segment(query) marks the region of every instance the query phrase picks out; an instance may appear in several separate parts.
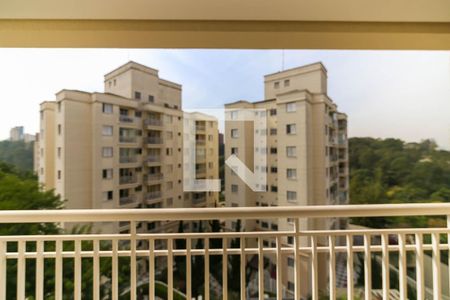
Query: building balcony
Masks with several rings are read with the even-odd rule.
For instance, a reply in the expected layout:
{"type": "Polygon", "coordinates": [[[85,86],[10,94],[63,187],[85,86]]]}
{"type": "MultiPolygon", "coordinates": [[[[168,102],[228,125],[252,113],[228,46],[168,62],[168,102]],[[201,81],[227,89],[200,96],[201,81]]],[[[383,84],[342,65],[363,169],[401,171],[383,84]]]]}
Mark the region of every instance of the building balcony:
{"type": "Polygon", "coordinates": [[[127,228],[126,233],[67,233],[48,235],[0,235],[0,299],[62,299],[66,297],[76,299],[103,299],[102,295],[109,295],[108,299],[192,299],[194,284],[202,286],[202,299],[235,299],[235,295],[244,295],[240,299],[273,299],[319,299],[319,295],[332,299],[448,299],[447,259],[442,259],[450,249],[447,240],[450,227],[419,228],[349,229],[344,226],[335,226],[331,229],[314,230],[300,227],[300,219],[339,219],[343,221],[351,217],[376,218],[399,216],[450,216],[450,204],[427,204],[373,205],[350,205],[287,207],[149,209],[120,209],[8,211],[0,211],[0,223],[14,225],[54,223],[95,223],[99,225],[114,222],[127,228]],[[252,229],[241,232],[226,231],[212,232],[209,226],[196,233],[167,233],[164,228],[156,232],[141,232],[137,227],[146,222],[184,221],[203,220],[205,224],[213,220],[232,221],[287,219],[288,229],[273,230],[270,226],[266,230],[252,229]],[[164,259],[166,266],[164,276],[155,267],[160,259],[164,259]],[[183,272],[177,272],[181,260],[187,262],[183,272]],[[202,258],[201,268],[196,265],[196,258],[202,258]],[[235,264],[237,258],[237,270],[230,271],[235,264]],[[239,278],[229,276],[238,273],[239,278]],[[212,280],[220,275],[221,280],[212,280]],[[248,271],[252,276],[245,276],[248,271]]]}
{"type": "Polygon", "coordinates": [[[145,119],[144,121],[144,125],[147,126],[163,126],[163,121],[160,119],[155,119],[151,118],[149,119],[145,119]]]}
{"type": "Polygon", "coordinates": [[[147,157],[145,161],[148,163],[160,163],[161,161],[161,156],[159,155],[151,155],[147,156],[147,157]]]}
{"type": "Polygon", "coordinates": [[[133,195],[129,195],[131,196],[123,196],[119,198],[119,204],[122,205],[126,205],[134,203],[136,201],[136,197],[133,195]]]}
{"type": "Polygon", "coordinates": [[[158,145],[163,144],[163,138],[161,137],[146,137],[144,140],[145,143],[151,145],[158,145]]]}
{"type": "Polygon", "coordinates": [[[122,123],[134,123],[135,119],[132,117],[131,117],[124,115],[120,115],[119,117],[119,121],[122,123]]]}
{"type": "Polygon", "coordinates": [[[121,164],[122,163],[137,163],[138,161],[138,157],[136,156],[121,156],[119,160],[121,164]]]}
{"type": "Polygon", "coordinates": [[[133,175],[134,176],[120,176],[119,179],[119,184],[123,185],[126,184],[132,184],[137,183],[137,176],[133,175]]]}
{"type": "Polygon", "coordinates": [[[151,200],[158,199],[162,197],[162,192],[160,191],[154,191],[146,193],[144,199],[147,200],[151,200]]]}
{"type": "Polygon", "coordinates": [[[195,127],[197,132],[198,131],[205,131],[206,130],[206,126],[204,125],[197,125],[195,127]]]}
{"type": "Polygon", "coordinates": [[[151,173],[153,174],[149,174],[145,175],[145,180],[148,182],[158,181],[162,180],[164,176],[163,175],[162,173],[151,173]]]}
{"type": "Polygon", "coordinates": [[[119,136],[119,142],[122,143],[137,143],[137,136],[119,136]]]}

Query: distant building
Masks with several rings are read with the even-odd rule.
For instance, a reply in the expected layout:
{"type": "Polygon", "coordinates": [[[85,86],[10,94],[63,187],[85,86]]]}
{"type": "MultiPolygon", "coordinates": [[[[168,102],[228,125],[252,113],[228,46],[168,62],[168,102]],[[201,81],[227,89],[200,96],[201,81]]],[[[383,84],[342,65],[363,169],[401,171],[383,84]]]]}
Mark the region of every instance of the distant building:
{"type": "MultiPolygon", "coordinates": [[[[66,201],[66,208],[173,208],[215,206],[218,199],[218,192],[184,193],[183,184],[183,112],[181,108],[181,85],[158,77],[158,70],[130,61],[104,76],[104,93],[92,93],[74,90],[62,90],[56,94],[56,101],[46,101],[41,104],[40,132],[36,150],[39,156],[37,165],[39,180],[47,189],[53,189],[66,201]]],[[[196,134],[197,150],[202,159],[196,166],[199,178],[218,178],[218,124],[216,119],[198,121],[196,134]]],[[[153,222],[144,223],[137,226],[144,231],[157,231],[162,226],[166,229],[177,230],[178,224],[157,224],[153,222]]],[[[127,230],[127,224],[119,224],[119,228],[111,229],[122,232],[127,230]]]]}
{"type": "Polygon", "coordinates": [[[10,130],[10,141],[23,141],[27,143],[32,142],[35,140],[35,136],[31,134],[28,134],[24,132],[24,127],[22,126],[16,126],[10,130]]]}
{"type": "Polygon", "coordinates": [[[19,141],[24,140],[24,127],[22,126],[16,126],[10,130],[10,140],[13,141],[19,141]]]}
{"type": "MultiPolygon", "coordinates": [[[[227,207],[330,205],[347,204],[349,199],[348,188],[348,161],[347,116],[337,110],[337,105],[327,96],[327,71],[321,62],[264,76],[265,99],[257,102],[239,101],[225,105],[231,117],[225,123],[225,158],[235,155],[257,175],[265,173],[268,181],[261,187],[265,192],[254,192],[228,167],[225,171],[225,199],[227,207]],[[260,114],[266,121],[266,129],[257,130],[252,122],[239,121],[239,114],[244,114],[246,109],[259,109],[253,113],[260,114]],[[258,135],[267,137],[266,147],[259,147],[254,141],[258,135]],[[255,161],[255,153],[265,153],[267,157],[266,161],[255,161]]],[[[285,219],[269,220],[263,218],[252,221],[246,220],[241,229],[246,231],[273,230],[293,230],[294,222],[285,219]]],[[[302,230],[338,229],[346,225],[338,219],[325,220],[320,219],[307,222],[302,220],[300,226],[302,230]]],[[[290,258],[286,257],[283,265],[287,275],[284,279],[289,292],[293,293],[294,269],[290,258]]],[[[302,281],[302,290],[307,294],[309,290],[308,281],[302,281]]],[[[326,258],[318,263],[321,270],[326,269],[326,258]]],[[[285,239],[284,243],[291,247],[293,240],[285,239]]],[[[265,246],[274,241],[269,238],[263,241],[265,246]]],[[[301,238],[301,245],[307,245],[309,241],[301,238]]],[[[229,228],[234,231],[236,224],[230,223],[229,228]]]]}

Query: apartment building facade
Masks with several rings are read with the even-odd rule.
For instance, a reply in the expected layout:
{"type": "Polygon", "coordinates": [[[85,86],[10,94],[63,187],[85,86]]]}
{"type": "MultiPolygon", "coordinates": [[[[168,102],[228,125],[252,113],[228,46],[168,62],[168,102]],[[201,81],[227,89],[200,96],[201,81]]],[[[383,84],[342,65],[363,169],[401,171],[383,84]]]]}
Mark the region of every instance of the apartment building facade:
{"type": "MultiPolygon", "coordinates": [[[[36,167],[39,179],[46,189],[54,189],[66,202],[65,208],[180,208],[192,206],[192,196],[183,192],[183,112],[181,108],[181,85],[159,78],[157,70],[133,62],[129,62],[104,76],[104,93],[91,93],[73,90],[63,90],[56,94],[56,101],[49,101],[41,103],[41,124],[38,144],[36,148],[39,153],[39,161],[36,167]]],[[[216,163],[207,168],[208,175],[218,178],[217,121],[209,120],[213,125],[208,133],[213,139],[208,143],[203,143],[202,147],[209,149],[208,159],[216,163]]],[[[166,224],[147,223],[140,226],[143,231],[157,230],[166,224]]],[[[205,195],[203,206],[214,202],[217,195],[205,195]]],[[[127,227],[111,228],[112,231],[126,231],[127,227]]]]}
{"type": "MultiPolygon", "coordinates": [[[[248,109],[256,110],[266,118],[266,128],[262,130],[255,129],[254,123],[235,120],[230,116],[225,123],[225,157],[235,154],[254,174],[265,173],[266,177],[265,192],[255,192],[241,180],[233,170],[226,168],[225,175],[225,195],[226,205],[230,207],[251,206],[287,206],[348,204],[348,169],[347,118],[345,114],[338,112],[337,105],[327,96],[327,71],[321,63],[317,63],[264,76],[265,100],[256,102],[240,101],[224,105],[229,114],[236,116],[248,109]],[[262,148],[255,144],[259,134],[266,137],[266,147],[262,148]],[[266,161],[255,161],[255,155],[263,151],[266,155],[266,161]]],[[[242,224],[242,230],[294,230],[294,221],[285,219],[269,220],[259,219],[242,224]]],[[[337,219],[327,220],[300,220],[300,230],[319,229],[335,229],[345,226],[345,222],[337,219]]],[[[293,293],[294,281],[293,259],[287,256],[284,262],[284,283],[287,288],[286,293],[293,293]]],[[[307,296],[311,282],[302,279],[301,283],[303,296],[307,296]]],[[[273,240],[264,240],[264,246],[276,245],[273,240]]],[[[310,259],[306,256],[302,264],[306,270],[310,259]]],[[[305,239],[300,239],[300,245],[308,245],[309,241],[305,239]]],[[[283,243],[293,244],[293,239],[286,238],[283,243]]],[[[236,224],[228,224],[231,230],[235,230],[236,224]]],[[[318,263],[324,268],[327,263],[318,263]]]]}

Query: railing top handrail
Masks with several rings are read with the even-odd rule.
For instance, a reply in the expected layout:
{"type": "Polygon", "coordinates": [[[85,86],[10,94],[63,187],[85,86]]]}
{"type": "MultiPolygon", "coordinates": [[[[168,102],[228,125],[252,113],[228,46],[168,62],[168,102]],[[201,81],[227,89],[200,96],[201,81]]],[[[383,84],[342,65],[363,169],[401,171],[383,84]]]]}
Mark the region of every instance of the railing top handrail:
{"type": "Polygon", "coordinates": [[[233,219],[294,218],[292,217],[305,218],[346,217],[370,217],[444,215],[450,215],[450,203],[422,203],[420,204],[390,204],[368,205],[344,205],[322,206],[309,206],[259,207],[239,207],[217,208],[145,209],[87,209],[53,210],[10,210],[0,211],[0,223],[28,223],[51,222],[92,222],[92,220],[99,222],[127,221],[194,220],[233,219]]]}

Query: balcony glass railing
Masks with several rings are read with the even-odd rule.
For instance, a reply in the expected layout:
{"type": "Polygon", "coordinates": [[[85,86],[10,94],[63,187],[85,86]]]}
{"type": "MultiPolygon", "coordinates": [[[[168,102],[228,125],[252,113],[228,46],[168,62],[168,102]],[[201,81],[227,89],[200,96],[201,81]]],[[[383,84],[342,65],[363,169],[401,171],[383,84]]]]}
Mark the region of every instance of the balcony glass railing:
{"type": "Polygon", "coordinates": [[[138,161],[138,157],[136,156],[121,156],[120,159],[120,163],[136,163],[138,161]]]}
{"type": "Polygon", "coordinates": [[[120,115],[119,120],[120,122],[125,123],[132,123],[134,122],[134,118],[132,117],[131,117],[124,115],[120,115]]]}
{"type": "Polygon", "coordinates": [[[93,223],[97,226],[107,223],[128,224],[126,233],[69,233],[49,235],[0,235],[0,299],[13,299],[103,299],[102,295],[109,295],[108,299],[146,299],[191,299],[198,295],[191,292],[200,287],[205,299],[234,299],[242,294],[244,299],[301,299],[325,297],[329,299],[411,299],[448,299],[447,259],[449,227],[443,223],[433,228],[345,229],[345,220],[352,217],[367,218],[379,218],[395,216],[447,216],[450,220],[450,204],[349,205],[286,207],[151,209],[109,209],[33,211],[0,211],[0,223],[23,226],[27,223],[93,223]],[[216,232],[206,225],[202,232],[190,233],[156,232],[141,232],[142,224],[148,222],[184,221],[201,220],[206,223],[213,220],[223,220],[226,228],[240,220],[244,224],[249,220],[269,220],[278,219],[289,225],[279,231],[270,228],[261,231],[256,227],[240,232],[227,230],[216,232]],[[318,230],[302,228],[300,220],[318,219],[340,218],[342,226],[318,230]],[[158,261],[163,258],[166,266],[164,276],[159,276],[158,261]],[[182,273],[175,266],[180,260],[186,263],[182,273]],[[229,246],[235,240],[238,246],[229,246]],[[201,259],[201,266],[195,263],[201,259]],[[161,242],[166,246],[157,247],[161,242]]]}
{"type": "Polygon", "coordinates": [[[161,156],[157,155],[149,155],[148,157],[147,155],[146,162],[152,163],[155,162],[161,162],[161,156]]]}
{"type": "Polygon", "coordinates": [[[153,192],[148,192],[145,196],[145,200],[152,200],[156,199],[161,198],[162,194],[161,191],[151,191],[153,192]]]}
{"type": "Polygon", "coordinates": [[[146,137],[145,140],[146,143],[149,144],[162,144],[163,142],[163,141],[162,137],[146,137]]]}
{"type": "Polygon", "coordinates": [[[137,141],[137,137],[135,136],[119,136],[119,142],[122,143],[136,143],[137,141]]]}
{"type": "Polygon", "coordinates": [[[161,173],[151,173],[146,175],[146,180],[149,181],[157,181],[162,179],[163,178],[163,174],[161,173]]]}
{"type": "Polygon", "coordinates": [[[132,175],[128,176],[129,175],[125,176],[120,176],[119,181],[120,184],[132,184],[137,182],[137,177],[136,175],[132,175]]]}
{"type": "Polygon", "coordinates": [[[129,204],[134,203],[136,199],[134,195],[129,195],[131,196],[124,196],[119,198],[119,201],[120,205],[125,205],[129,204]]]}
{"type": "Polygon", "coordinates": [[[144,125],[149,126],[161,126],[163,125],[163,121],[160,119],[153,119],[152,118],[144,120],[144,125]]]}

